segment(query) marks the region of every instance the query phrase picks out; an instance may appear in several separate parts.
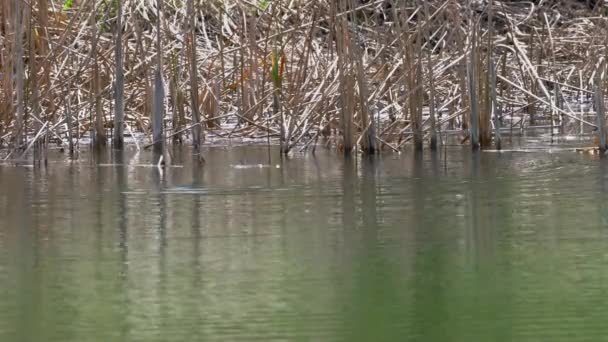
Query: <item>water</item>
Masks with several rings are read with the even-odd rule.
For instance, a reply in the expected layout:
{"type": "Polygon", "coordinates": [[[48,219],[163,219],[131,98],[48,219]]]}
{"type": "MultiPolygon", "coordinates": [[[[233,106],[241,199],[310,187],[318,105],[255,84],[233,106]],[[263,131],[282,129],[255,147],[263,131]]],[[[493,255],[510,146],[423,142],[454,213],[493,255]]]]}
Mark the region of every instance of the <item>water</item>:
{"type": "Polygon", "coordinates": [[[383,341],[574,341],[606,339],[605,309],[608,299],[608,162],[573,153],[482,153],[476,156],[465,149],[451,149],[440,156],[405,154],[372,160],[344,161],[334,153],[319,150],[316,157],[298,154],[276,167],[277,161],[267,168],[266,148],[212,149],[206,153],[207,163],[203,168],[192,167],[186,151],[176,155],[173,161],[184,166],[167,169],[163,174],[143,165],[152,158],[146,154],[86,156],[72,163],[59,156],[46,168],[0,164],[0,341],[383,341]]]}

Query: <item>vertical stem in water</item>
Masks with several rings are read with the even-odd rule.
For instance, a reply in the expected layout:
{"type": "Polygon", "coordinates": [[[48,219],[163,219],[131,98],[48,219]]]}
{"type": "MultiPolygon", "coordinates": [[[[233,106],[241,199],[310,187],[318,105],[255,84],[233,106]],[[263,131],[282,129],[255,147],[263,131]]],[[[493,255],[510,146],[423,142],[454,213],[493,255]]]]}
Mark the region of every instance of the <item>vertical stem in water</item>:
{"type": "Polygon", "coordinates": [[[468,77],[470,105],[470,124],[469,122],[470,130],[471,145],[473,149],[479,149],[479,115],[476,80],[477,74],[476,70],[477,64],[476,51],[477,47],[476,40],[476,27],[473,27],[472,40],[472,45],[467,65],[468,67],[468,77]]]}
{"type": "Polygon", "coordinates": [[[376,152],[375,133],[375,124],[372,116],[370,119],[369,108],[369,104],[367,100],[368,94],[367,82],[365,78],[362,62],[362,57],[359,53],[357,62],[356,60],[357,75],[359,90],[359,100],[361,112],[361,119],[364,137],[363,138],[363,144],[362,148],[364,152],[371,155],[376,152]]]}
{"type": "Polygon", "coordinates": [[[164,87],[162,76],[162,36],[161,25],[162,15],[161,13],[163,0],[157,0],[157,38],[156,42],[157,56],[157,66],[155,72],[154,87],[153,110],[153,142],[155,154],[162,155],[163,151],[163,128],[164,106],[164,100],[165,96],[164,87]]]}
{"type": "Polygon", "coordinates": [[[493,55],[494,43],[493,45],[494,33],[494,25],[493,20],[494,4],[493,0],[489,0],[488,5],[488,16],[487,41],[485,49],[486,55],[486,67],[484,68],[480,59],[478,71],[481,73],[480,78],[482,86],[480,90],[483,97],[483,109],[480,113],[480,143],[482,147],[487,147],[491,146],[492,136],[492,119],[493,105],[492,101],[493,91],[492,86],[493,82],[492,79],[493,75],[492,74],[494,66],[493,55]]]}
{"type": "Polygon", "coordinates": [[[597,115],[597,120],[599,139],[599,148],[601,152],[605,152],[608,147],[606,143],[606,134],[605,111],[603,89],[600,70],[596,70],[596,78],[594,86],[595,90],[595,104],[597,115]]]}
{"type": "Polygon", "coordinates": [[[579,70],[579,89],[580,87],[579,96],[579,101],[580,121],[580,125],[579,134],[582,136],[584,128],[583,123],[584,115],[583,104],[585,97],[584,99],[583,87],[583,83],[582,70],[579,70]]]}
{"type": "Polygon", "coordinates": [[[340,84],[340,97],[341,123],[343,139],[342,143],[343,151],[345,156],[350,156],[353,148],[353,136],[352,128],[354,108],[354,89],[355,85],[352,77],[347,69],[348,53],[349,51],[347,42],[348,38],[346,23],[344,16],[338,18],[337,13],[344,10],[344,2],[342,1],[339,10],[336,2],[332,2],[331,7],[331,14],[334,26],[337,59],[338,67],[338,76],[340,84]]]}
{"type": "Polygon", "coordinates": [[[342,126],[344,139],[343,143],[344,147],[344,155],[351,155],[353,147],[353,114],[355,109],[354,94],[355,82],[352,76],[347,73],[341,82],[343,86],[342,101],[342,126]]]}
{"type": "Polygon", "coordinates": [[[190,45],[190,88],[192,116],[193,125],[192,126],[192,139],[195,152],[200,152],[200,147],[203,134],[202,129],[199,111],[198,96],[197,62],[196,28],[195,23],[196,15],[194,11],[194,7],[193,0],[188,0],[187,6],[189,15],[190,45]]]}
{"type": "Polygon", "coordinates": [[[434,76],[433,69],[434,67],[432,59],[432,46],[430,46],[430,40],[431,30],[429,8],[428,1],[423,1],[426,20],[426,38],[428,46],[427,47],[427,63],[429,82],[430,87],[429,104],[430,126],[430,146],[431,150],[437,150],[437,135],[436,128],[435,105],[435,99],[434,76]]]}
{"type": "Polygon", "coordinates": [[[423,148],[422,114],[423,108],[423,98],[424,96],[422,86],[423,82],[422,67],[422,34],[421,32],[422,28],[418,28],[416,31],[416,35],[415,52],[417,57],[417,61],[415,67],[414,77],[412,86],[414,90],[411,99],[415,104],[415,108],[412,113],[412,127],[414,144],[415,150],[421,151],[423,148]]]}
{"type": "MultiPolygon", "coordinates": [[[[2,124],[0,134],[4,134],[8,129],[8,125],[12,119],[14,111],[13,94],[13,59],[10,53],[9,49],[0,49],[0,56],[3,60],[2,67],[2,85],[3,91],[0,95],[0,120],[2,124]]],[[[7,23],[12,20],[12,4],[8,2],[0,2],[2,19],[0,24],[5,30],[4,42],[5,46],[10,46],[12,41],[14,38],[14,29],[7,23]]]]}
{"type": "MultiPolygon", "coordinates": [[[[239,121],[242,121],[244,124],[249,125],[249,122],[245,120],[245,115],[249,116],[250,114],[248,110],[249,108],[249,90],[246,84],[246,75],[247,69],[245,63],[245,55],[247,49],[244,48],[239,50],[239,63],[240,81],[238,82],[238,86],[240,90],[241,101],[240,105],[238,109],[239,113],[239,121]]],[[[240,33],[240,45],[243,46],[247,45],[246,43],[247,31],[247,16],[243,13],[243,18],[242,29],[240,33]]]]}
{"type": "MultiPolygon", "coordinates": [[[[527,94],[528,102],[527,109],[529,116],[529,124],[533,126],[536,122],[536,112],[535,99],[527,94]]],[[[536,31],[533,29],[530,35],[530,39],[528,44],[529,50],[529,60],[532,61],[534,57],[534,50],[535,44],[534,40],[536,31]]],[[[532,79],[530,84],[531,86],[531,93],[535,95],[537,94],[537,81],[532,79]]],[[[540,53],[539,51],[539,57],[540,53]]],[[[539,58],[540,63],[540,57],[539,58]]],[[[522,120],[523,122],[523,117],[522,120]]]]}
{"type": "Polygon", "coordinates": [[[272,76],[274,88],[273,95],[273,111],[275,116],[279,115],[280,133],[279,141],[280,145],[280,155],[287,153],[285,144],[286,144],[285,140],[286,136],[285,128],[284,115],[283,111],[281,107],[281,94],[282,82],[280,72],[280,56],[281,54],[276,46],[280,44],[276,44],[273,52],[272,65],[272,76]]]}
{"type": "Polygon", "coordinates": [[[156,153],[162,154],[163,150],[163,128],[164,106],[164,101],[165,95],[161,69],[160,64],[155,71],[154,89],[153,108],[153,141],[154,149],[156,153]]]}
{"type": "MultiPolygon", "coordinates": [[[[469,104],[469,98],[467,92],[467,68],[466,57],[463,63],[460,63],[458,70],[459,77],[460,103],[461,108],[467,108],[469,104]]],[[[466,54],[465,47],[466,33],[463,34],[462,30],[457,30],[455,39],[457,45],[457,49],[460,55],[465,56],[466,54]]],[[[450,11],[454,17],[454,27],[461,27],[463,21],[459,6],[452,6],[450,11]]],[[[461,120],[461,128],[466,131],[469,127],[469,122],[468,111],[463,110],[461,120]]]]}
{"type": "MultiPolygon", "coordinates": [[[[363,152],[371,155],[376,152],[376,148],[375,123],[373,119],[373,115],[370,116],[369,104],[368,99],[369,94],[367,82],[363,65],[363,53],[356,40],[351,38],[350,41],[350,56],[354,59],[354,63],[356,68],[358,89],[359,89],[359,101],[361,117],[361,124],[363,137],[362,142],[362,148],[363,152]]],[[[357,19],[356,14],[351,14],[351,19],[354,23],[354,27],[358,29],[357,19]]],[[[351,10],[356,8],[354,2],[351,0],[349,3],[351,10]]]]}
{"type": "Polygon", "coordinates": [[[24,73],[23,50],[23,44],[22,40],[23,30],[23,11],[22,0],[15,0],[14,5],[14,29],[15,35],[13,39],[15,78],[16,97],[15,116],[15,123],[13,136],[15,149],[20,148],[22,138],[24,111],[24,73]]]}
{"type": "Polygon", "coordinates": [[[123,0],[116,0],[117,12],[115,47],[116,78],[115,85],[115,106],[114,129],[114,134],[113,141],[115,149],[122,149],[124,144],[124,81],[123,58],[122,33],[123,0]]]}
{"type": "Polygon", "coordinates": [[[179,78],[181,74],[180,62],[179,62],[177,53],[172,53],[171,58],[171,64],[169,92],[169,95],[171,99],[172,106],[172,115],[171,122],[172,120],[173,138],[172,136],[173,143],[181,143],[181,135],[179,132],[181,129],[181,125],[180,112],[182,107],[181,98],[181,90],[179,84],[179,78]]]}
{"type": "Polygon", "coordinates": [[[491,109],[493,119],[496,150],[501,150],[500,120],[499,118],[500,112],[499,106],[497,104],[497,99],[496,88],[497,84],[496,79],[496,72],[497,66],[492,58],[490,67],[491,83],[490,85],[491,89],[491,105],[492,111],[491,109]]]}
{"type": "MultiPolygon", "coordinates": [[[[97,48],[98,40],[96,15],[91,15],[90,21],[90,25],[92,29],[92,39],[93,39],[91,48],[92,50],[91,55],[94,62],[92,64],[92,95],[94,99],[95,127],[94,131],[93,144],[96,147],[106,146],[106,138],[103,120],[103,114],[101,100],[101,89],[99,73],[99,63],[97,63],[97,48]]],[[[92,10],[95,10],[94,5],[92,10]]]]}
{"type": "Polygon", "coordinates": [[[281,110],[280,97],[280,92],[281,92],[280,88],[275,86],[274,90],[273,99],[273,110],[275,115],[279,115],[280,133],[280,152],[282,155],[285,151],[285,133],[284,116],[281,110]]]}
{"type": "MultiPolygon", "coordinates": [[[[32,95],[32,100],[31,104],[32,108],[32,114],[39,119],[41,110],[40,101],[40,96],[38,72],[40,69],[40,63],[37,59],[37,55],[40,51],[36,47],[35,36],[36,38],[35,30],[32,24],[35,15],[29,15],[29,20],[30,22],[28,30],[29,56],[30,65],[29,74],[29,82],[32,95]]],[[[36,140],[34,143],[34,161],[38,161],[40,156],[40,143],[36,140]]],[[[42,129],[42,123],[36,121],[34,126],[37,133],[42,129]]]]}
{"type": "Polygon", "coordinates": [[[69,81],[64,84],[64,92],[63,96],[65,107],[65,111],[67,130],[70,158],[71,156],[73,159],[74,153],[73,130],[71,100],[70,96],[71,82],[69,81]]]}
{"type": "MultiPolygon", "coordinates": [[[[556,109],[557,108],[561,109],[560,102],[560,92],[559,85],[556,83],[553,88],[554,92],[554,102],[555,106],[552,106],[551,111],[551,124],[552,138],[554,133],[555,120],[559,121],[560,127],[560,131],[563,127],[560,118],[559,114],[556,109]]],[[[556,65],[555,50],[551,28],[548,17],[547,17],[546,13],[543,13],[549,39],[551,52],[551,68],[550,72],[554,81],[557,82],[556,65]]]]}

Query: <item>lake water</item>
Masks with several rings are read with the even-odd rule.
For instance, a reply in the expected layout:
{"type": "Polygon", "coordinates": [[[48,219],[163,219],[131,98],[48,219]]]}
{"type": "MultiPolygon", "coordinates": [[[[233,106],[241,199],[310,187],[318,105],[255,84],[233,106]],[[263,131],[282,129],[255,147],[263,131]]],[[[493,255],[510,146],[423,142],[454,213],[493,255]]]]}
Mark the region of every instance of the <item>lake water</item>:
{"type": "Polygon", "coordinates": [[[459,341],[597,341],[607,338],[606,309],[608,289],[608,161],[570,152],[546,153],[471,153],[468,148],[450,148],[439,155],[406,153],[379,158],[344,161],[337,153],[318,150],[315,156],[306,153],[268,166],[267,150],[263,147],[207,149],[204,167],[193,167],[187,150],[175,154],[174,163],[182,165],[162,172],[144,165],[152,158],[147,153],[130,150],[123,155],[84,155],[73,163],[60,154],[46,168],[0,164],[0,341],[459,341]]]}

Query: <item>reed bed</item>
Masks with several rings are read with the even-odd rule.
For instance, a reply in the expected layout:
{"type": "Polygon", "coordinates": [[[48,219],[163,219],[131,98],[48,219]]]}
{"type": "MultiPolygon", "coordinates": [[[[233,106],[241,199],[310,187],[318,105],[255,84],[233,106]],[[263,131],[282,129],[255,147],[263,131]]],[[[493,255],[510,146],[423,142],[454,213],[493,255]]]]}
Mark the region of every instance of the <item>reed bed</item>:
{"type": "Polygon", "coordinates": [[[9,0],[0,2],[0,146],[10,149],[12,157],[34,150],[34,156],[43,156],[50,143],[78,150],[84,138],[95,146],[113,145],[121,149],[124,134],[143,138],[149,147],[192,142],[196,150],[215,139],[244,138],[280,144],[282,153],[324,144],[349,154],[355,149],[370,154],[385,150],[399,151],[407,145],[436,149],[448,134],[460,134],[460,142],[483,148],[500,145],[500,127],[550,126],[557,133],[605,132],[604,103],[608,38],[605,3],[601,1],[523,1],[285,0],[99,0],[93,1],[9,0]]]}

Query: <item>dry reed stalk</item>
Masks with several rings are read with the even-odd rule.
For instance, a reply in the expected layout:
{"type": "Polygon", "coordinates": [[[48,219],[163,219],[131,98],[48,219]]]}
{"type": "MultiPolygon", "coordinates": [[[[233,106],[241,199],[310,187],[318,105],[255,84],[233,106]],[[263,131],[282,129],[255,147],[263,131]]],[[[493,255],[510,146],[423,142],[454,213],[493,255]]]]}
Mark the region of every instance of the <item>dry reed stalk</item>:
{"type": "MultiPolygon", "coordinates": [[[[450,4],[450,12],[453,17],[454,30],[456,31],[454,38],[456,47],[455,49],[460,56],[467,56],[465,45],[465,37],[461,28],[464,24],[461,13],[458,9],[458,6],[454,0],[450,4]]],[[[469,108],[469,97],[467,85],[467,80],[468,78],[466,58],[463,58],[460,63],[456,71],[457,75],[460,98],[460,108],[469,108]]],[[[469,110],[462,111],[461,124],[461,128],[465,131],[469,129],[469,110]]]]}
{"type": "MultiPolygon", "coordinates": [[[[349,73],[348,66],[350,58],[349,55],[350,48],[348,41],[350,40],[346,24],[346,18],[337,16],[338,10],[336,6],[337,2],[333,2],[331,6],[332,20],[334,24],[334,28],[336,45],[336,50],[338,65],[338,76],[340,84],[340,97],[339,97],[341,112],[342,140],[341,148],[343,149],[345,155],[349,155],[354,147],[353,134],[354,105],[355,101],[354,96],[355,83],[353,78],[349,73]]],[[[345,9],[343,0],[340,4],[340,9],[345,9]]]]}
{"type": "Polygon", "coordinates": [[[11,52],[13,44],[12,42],[14,38],[13,25],[11,25],[12,13],[12,6],[13,2],[9,1],[4,1],[0,3],[1,9],[0,16],[3,34],[3,48],[1,49],[2,73],[2,84],[4,92],[0,92],[2,99],[0,103],[0,116],[1,120],[0,125],[0,135],[4,136],[13,118],[13,91],[14,93],[12,76],[13,64],[13,57],[11,56],[11,52]]]}
{"type": "Polygon", "coordinates": [[[579,72],[579,101],[580,121],[580,126],[579,134],[582,135],[584,131],[584,128],[582,120],[583,120],[584,114],[583,106],[584,102],[583,78],[581,69],[579,72]]]}
{"type": "Polygon", "coordinates": [[[71,157],[74,157],[75,149],[73,133],[73,118],[71,100],[70,94],[69,92],[71,88],[69,82],[65,87],[63,99],[65,103],[66,117],[66,121],[68,141],[69,151],[71,157]]]}
{"type": "MultiPolygon", "coordinates": [[[[485,47],[485,66],[482,59],[479,55],[479,67],[476,69],[479,70],[479,92],[481,95],[481,105],[479,130],[480,142],[481,147],[490,147],[492,140],[492,121],[493,103],[492,99],[493,85],[492,81],[493,63],[494,33],[494,27],[493,23],[494,17],[494,1],[490,0],[486,10],[487,14],[488,26],[486,34],[487,40],[485,47]]],[[[477,38],[481,41],[481,37],[477,38]]]]}
{"type": "Polygon", "coordinates": [[[477,72],[477,28],[475,24],[473,28],[471,49],[469,53],[469,57],[467,62],[468,74],[468,84],[470,108],[469,123],[471,145],[473,149],[478,149],[480,145],[479,136],[479,120],[478,97],[477,72]]]}
{"type": "Polygon", "coordinates": [[[577,117],[575,113],[567,112],[564,110],[555,106],[554,104],[543,99],[533,94],[529,91],[521,86],[514,83],[508,79],[502,76],[498,75],[498,76],[502,81],[534,99],[550,108],[554,108],[558,112],[575,120],[580,122],[582,124],[586,124],[592,127],[598,127],[592,123],[581,118],[577,117]]]}
{"type": "MultiPolygon", "coordinates": [[[[529,116],[530,125],[536,124],[536,108],[535,103],[532,99],[532,97],[528,96],[528,101],[529,105],[527,109],[529,116]]],[[[529,54],[529,60],[533,60],[535,55],[534,52],[537,45],[535,42],[535,35],[536,31],[534,29],[529,36],[528,48],[529,54]]],[[[537,95],[537,83],[530,79],[530,89],[532,94],[537,95]]],[[[539,61],[542,61],[542,56],[539,51],[538,56],[539,61]]],[[[523,75],[523,69],[522,72],[523,75]]]]}
{"type": "Polygon", "coordinates": [[[163,121],[164,117],[164,103],[165,95],[163,78],[160,66],[157,66],[154,72],[154,90],[153,105],[152,109],[153,117],[152,121],[153,125],[153,132],[152,136],[156,153],[161,154],[163,153],[164,129],[164,125],[163,121]]]}
{"type": "Polygon", "coordinates": [[[122,35],[123,27],[122,23],[123,9],[123,0],[116,0],[117,11],[115,41],[115,63],[116,67],[115,71],[114,102],[115,107],[113,144],[116,149],[122,149],[124,144],[124,81],[123,58],[123,48],[122,35]]]}
{"type": "Polygon", "coordinates": [[[104,124],[101,94],[101,84],[99,68],[99,63],[95,62],[98,60],[98,30],[96,17],[92,15],[90,18],[91,34],[92,38],[91,55],[94,61],[92,64],[91,76],[92,82],[91,96],[93,97],[92,101],[94,108],[94,114],[95,120],[93,140],[93,145],[98,148],[106,145],[107,141],[104,124]]]}
{"type": "MultiPolygon", "coordinates": [[[[180,75],[180,66],[178,63],[178,56],[174,52],[171,56],[171,63],[169,83],[169,96],[171,107],[171,111],[172,115],[171,120],[172,125],[171,129],[175,132],[180,130],[181,121],[179,117],[178,104],[178,98],[179,86],[178,82],[180,75]]],[[[177,144],[182,142],[181,134],[174,134],[172,138],[173,143],[177,144]]]]}
{"type": "MultiPolygon", "coordinates": [[[[246,38],[249,42],[248,49],[246,49],[247,57],[247,63],[250,70],[249,73],[250,75],[246,82],[248,89],[248,95],[245,99],[249,108],[256,107],[256,94],[260,93],[258,88],[257,75],[255,71],[257,69],[257,60],[256,49],[258,48],[256,44],[256,34],[259,30],[258,25],[258,20],[254,17],[248,21],[248,25],[246,33],[246,38]]],[[[260,111],[258,110],[250,112],[249,117],[251,119],[255,119],[256,115],[260,111]]]]}
{"type": "MultiPolygon", "coordinates": [[[[40,101],[39,79],[38,74],[40,70],[40,62],[38,61],[37,54],[39,54],[40,50],[36,45],[36,33],[34,19],[35,16],[31,16],[31,8],[27,7],[27,14],[29,25],[27,32],[28,48],[28,58],[30,65],[28,79],[29,79],[28,86],[29,90],[31,93],[31,103],[30,105],[33,116],[40,117],[41,108],[40,101]]],[[[35,162],[41,160],[41,146],[40,142],[36,142],[34,154],[33,158],[35,162]]],[[[36,121],[33,126],[36,132],[40,132],[43,125],[36,121]]]]}
{"type": "MultiPolygon", "coordinates": [[[[370,115],[368,99],[369,94],[367,80],[364,70],[363,63],[363,56],[358,44],[356,44],[354,39],[350,40],[351,57],[354,61],[358,88],[359,92],[359,99],[358,103],[361,116],[360,119],[361,120],[362,136],[360,139],[362,142],[362,151],[367,154],[371,155],[377,153],[375,134],[375,123],[372,116],[370,115]]],[[[353,1],[351,0],[349,5],[353,8],[355,8],[353,1]]],[[[357,20],[354,14],[352,20],[356,24],[357,20]]]]}
{"type": "MultiPolygon", "coordinates": [[[[239,64],[239,78],[237,82],[240,93],[240,105],[238,108],[240,116],[244,116],[243,113],[247,112],[249,116],[253,113],[250,111],[249,98],[250,97],[248,83],[250,68],[246,63],[247,46],[249,45],[247,42],[247,28],[248,24],[246,15],[242,15],[242,21],[243,21],[240,32],[240,45],[244,47],[238,51],[235,51],[235,59],[238,52],[239,64]]],[[[248,121],[252,119],[247,116],[248,121]]]]}
{"type": "MultiPolygon", "coordinates": [[[[279,38],[287,59],[280,109],[284,114],[283,120],[285,148],[289,150],[297,143],[306,147],[347,119],[343,88],[353,76],[355,103],[350,113],[354,130],[353,141],[378,143],[399,132],[416,145],[422,137],[432,137],[433,125],[438,132],[453,126],[468,129],[470,101],[467,86],[466,58],[471,50],[472,22],[484,22],[476,31],[477,47],[475,85],[482,143],[491,129],[490,106],[504,107],[506,120],[525,129],[521,111],[512,110],[526,105],[533,111],[531,121],[549,120],[553,111],[554,124],[564,124],[560,117],[574,116],[582,124],[589,124],[586,117],[571,111],[569,103],[561,100],[574,88],[567,88],[578,73],[582,98],[592,88],[596,67],[585,54],[590,51],[605,55],[606,47],[596,33],[601,31],[601,20],[591,19],[591,12],[577,12],[578,18],[566,12],[550,12],[546,4],[495,2],[489,4],[473,1],[463,4],[457,1],[402,2],[391,0],[334,2],[272,1],[263,9],[253,2],[225,0],[223,7],[214,2],[191,3],[165,2],[162,10],[165,45],[161,54],[183,58],[168,58],[163,70],[170,70],[171,113],[166,121],[175,133],[186,127],[203,129],[198,123],[215,125],[214,134],[253,137],[279,130],[281,115],[272,116],[272,105],[264,102],[273,92],[265,87],[270,79],[268,45],[279,38]],[[202,121],[192,109],[192,124],[186,123],[185,94],[199,83],[198,70],[204,70],[202,100],[191,96],[208,118],[202,121]],[[499,53],[500,68],[495,102],[489,74],[489,59],[499,53]],[[248,124],[246,129],[233,128],[236,119],[248,124]],[[203,14],[198,31],[192,19],[203,14]],[[548,90],[544,75],[557,86],[548,90]],[[211,106],[218,112],[217,119],[209,116],[211,106]],[[209,102],[211,92],[217,100],[217,107],[209,102]],[[450,121],[436,118],[447,111],[450,121]],[[339,43],[345,46],[339,54],[339,43]],[[212,90],[219,83],[219,91],[212,90]]],[[[60,143],[71,133],[65,126],[70,111],[73,121],[68,125],[74,132],[76,142],[89,126],[100,132],[107,113],[115,113],[116,76],[106,72],[120,67],[112,54],[116,41],[111,34],[121,27],[124,52],[124,127],[134,131],[146,131],[151,125],[149,118],[154,93],[147,71],[159,49],[153,44],[155,36],[149,28],[157,24],[157,7],[141,1],[123,0],[118,8],[111,2],[100,2],[97,7],[77,2],[70,11],[55,11],[46,0],[32,1],[34,32],[21,56],[28,79],[29,93],[24,94],[23,134],[37,136],[41,142],[51,138],[60,143]],[[124,9],[119,21],[117,17],[119,7],[124,9]],[[98,30],[96,35],[92,23],[96,21],[98,30]],[[85,108],[94,108],[92,116],[85,108]]],[[[13,1],[0,2],[0,45],[1,71],[3,103],[0,125],[4,143],[15,140],[15,108],[17,87],[11,71],[16,67],[13,1]]]]}
{"type": "MultiPolygon", "coordinates": [[[[427,64],[429,84],[430,91],[429,92],[429,103],[430,127],[430,146],[431,150],[437,150],[437,132],[435,112],[435,95],[434,76],[433,72],[434,66],[432,58],[432,54],[431,49],[427,48],[427,64]]],[[[426,33],[426,40],[428,44],[430,41],[430,29],[431,31],[430,24],[429,5],[427,1],[423,1],[423,3],[427,28],[425,31],[426,33]]]]}
{"type": "Polygon", "coordinates": [[[162,5],[164,0],[157,0],[156,42],[157,60],[157,64],[154,73],[154,93],[152,111],[153,134],[152,137],[154,144],[154,152],[159,156],[163,154],[164,136],[164,106],[165,94],[164,83],[162,73],[163,60],[162,55],[163,48],[162,43],[162,33],[161,29],[162,15],[162,5]]]}
{"type": "MultiPolygon", "coordinates": [[[[211,129],[219,127],[219,120],[215,118],[219,117],[220,109],[220,104],[219,100],[220,92],[220,80],[212,81],[211,87],[206,90],[204,97],[203,106],[207,124],[207,127],[211,129]]],[[[252,116],[248,114],[246,117],[250,118],[252,116]]]]}
{"type": "Polygon", "coordinates": [[[604,94],[604,89],[601,77],[601,72],[596,72],[595,82],[594,86],[595,92],[594,101],[595,99],[595,107],[597,115],[597,119],[598,135],[599,148],[602,153],[608,149],[607,141],[606,128],[605,109],[604,94]]]}
{"type": "Polygon", "coordinates": [[[345,155],[349,155],[351,153],[354,146],[353,135],[353,114],[355,110],[355,96],[354,92],[355,86],[355,80],[351,75],[347,74],[342,81],[343,82],[342,99],[342,131],[343,136],[342,147],[345,155]]]}
{"type": "Polygon", "coordinates": [[[14,20],[13,59],[15,63],[14,68],[15,75],[16,101],[14,106],[15,110],[15,123],[13,133],[13,147],[16,149],[20,149],[22,142],[22,136],[24,128],[24,114],[25,116],[24,101],[25,97],[24,90],[24,78],[25,74],[23,56],[23,11],[23,5],[21,0],[14,0],[14,12],[13,10],[14,20]]]}
{"type": "MultiPolygon", "coordinates": [[[[285,115],[282,103],[282,79],[280,76],[280,56],[282,56],[283,52],[278,50],[279,43],[275,43],[272,62],[272,75],[274,88],[273,89],[273,112],[276,118],[278,116],[280,134],[279,139],[280,155],[286,154],[286,149],[287,145],[286,138],[285,115]]],[[[252,122],[250,120],[242,116],[240,117],[248,120],[248,122],[252,122]]]]}
{"type": "Polygon", "coordinates": [[[497,65],[492,58],[490,65],[490,78],[491,98],[491,102],[492,114],[494,129],[494,140],[496,149],[499,150],[502,148],[502,141],[500,131],[500,108],[497,100],[497,96],[496,87],[497,89],[496,73],[497,65]]]}
{"type": "MultiPolygon", "coordinates": [[[[414,54],[417,60],[411,70],[413,75],[410,84],[413,98],[410,98],[410,101],[413,105],[411,117],[414,145],[415,150],[419,151],[423,149],[423,129],[422,125],[423,113],[423,101],[424,95],[422,90],[423,78],[423,71],[422,64],[423,66],[422,38],[422,34],[421,30],[416,30],[415,35],[414,54]]],[[[406,20],[406,29],[409,30],[408,24],[406,20]]],[[[420,9],[416,9],[417,12],[420,9]]]]}
{"type": "Polygon", "coordinates": [[[189,16],[189,25],[188,29],[189,34],[190,64],[190,87],[192,119],[195,124],[192,127],[192,140],[195,152],[200,153],[200,150],[203,138],[203,132],[200,124],[201,122],[199,111],[198,98],[198,84],[197,61],[198,63],[197,54],[197,46],[196,42],[197,38],[195,20],[195,12],[193,0],[187,0],[187,5],[189,16]]]}
{"type": "MultiPolygon", "coordinates": [[[[556,71],[557,65],[555,53],[555,49],[552,31],[546,12],[542,14],[546,25],[546,31],[549,38],[550,55],[551,55],[550,73],[553,81],[557,82],[557,75],[556,71]]],[[[561,107],[559,99],[560,96],[559,91],[559,87],[556,83],[554,86],[554,101],[557,107],[561,107]]],[[[553,136],[554,130],[553,128],[555,124],[556,118],[559,118],[558,114],[553,108],[551,111],[551,127],[552,125],[551,133],[553,136]]],[[[562,127],[561,122],[562,120],[556,119],[560,122],[559,126],[562,127]]]]}
{"type": "Polygon", "coordinates": [[[403,75],[399,78],[404,80],[403,87],[406,92],[406,97],[402,106],[402,117],[403,121],[412,119],[415,108],[416,103],[412,97],[407,97],[408,92],[413,95],[412,91],[416,88],[413,74],[414,68],[409,46],[410,42],[409,28],[408,26],[407,19],[404,15],[400,15],[402,12],[405,13],[405,8],[397,6],[397,2],[393,0],[392,4],[393,8],[393,17],[394,15],[396,26],[396,32],[398,36],[399,48],[400,48],[399,53],[402,61],[403,75]],[[402,24],[401,19],[405,17],[405,20],[402,24]]]}

